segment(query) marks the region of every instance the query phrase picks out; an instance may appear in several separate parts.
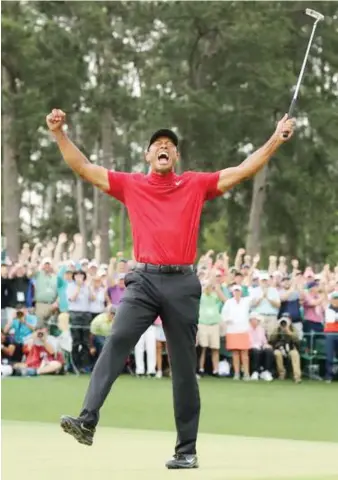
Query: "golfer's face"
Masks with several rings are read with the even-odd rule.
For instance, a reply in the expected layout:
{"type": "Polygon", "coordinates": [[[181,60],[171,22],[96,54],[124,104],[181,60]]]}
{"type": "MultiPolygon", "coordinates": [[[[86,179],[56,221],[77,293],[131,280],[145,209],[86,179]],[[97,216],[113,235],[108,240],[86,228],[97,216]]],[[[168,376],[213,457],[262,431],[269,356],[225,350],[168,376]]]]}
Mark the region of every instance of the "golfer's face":
{"type": "Polygon", "coordinates": [[[152,171],[159,173],[166,173],[172,171],[178,159],[178,154],[176,146],[172,142],[171,140],[165,137],[160,137],[151,145],[146,155],[146,161],[150,164],[152,171]]]}

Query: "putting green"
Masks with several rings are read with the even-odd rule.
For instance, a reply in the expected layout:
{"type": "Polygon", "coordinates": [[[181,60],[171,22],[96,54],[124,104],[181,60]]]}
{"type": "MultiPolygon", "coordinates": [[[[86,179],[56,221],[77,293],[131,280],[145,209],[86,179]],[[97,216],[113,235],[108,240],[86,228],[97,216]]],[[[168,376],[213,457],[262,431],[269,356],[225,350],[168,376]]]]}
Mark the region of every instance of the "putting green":
{"type": "Polygon", "coordinates": [[[148,480],[190,478],[197,480],[262,480],[269,479],[298,480],[333,480],[338,478],[338,443],[303,441],[204,434],[200,434],[198,443],[200,464],[200,469],[191,471],[167,471],[164,467],[165,460],[170,456],[175,438],[174,433],[99,427],[93,447],[87,447],[77,444],[75,440],[66,434],[55,424],[7,421],[3,421],[2,428],[2,472],[4,480],[18,479],[23,478],[27,480],[87,480],[112,478],[116,480],[148,480]]]}

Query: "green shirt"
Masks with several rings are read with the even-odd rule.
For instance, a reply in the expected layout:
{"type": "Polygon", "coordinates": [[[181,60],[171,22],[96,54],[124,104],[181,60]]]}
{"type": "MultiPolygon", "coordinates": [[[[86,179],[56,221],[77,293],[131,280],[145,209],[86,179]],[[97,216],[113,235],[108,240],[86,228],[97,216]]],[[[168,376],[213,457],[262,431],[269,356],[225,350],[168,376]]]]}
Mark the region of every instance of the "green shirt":
{"type": "Polygon", "coordinates": [[[209,294],[203,293],[201,297],[200,303],[199,318],[199,323],[206,325],[212,325],[220,323],[221,317],[219,310],[219,304],[217,295],[214,293],[209,294]]]}
{"type": "Polygon", "coordinates": [[[57,276],[54,274],[47,274],[43,271],[39,271],[35,276],[35,298],[36,302],[40,303],[44,303],[51,304],[55,302],[57,298],[57,276]]]}
{"type": "Polygon", "coordinates": [[[108,313],[104,312],[95,317],[91,323],[90,328],[90,332],[94,335],[107,337],[111,332],[113,322],[109,319],[107,314],[108,313]]]}

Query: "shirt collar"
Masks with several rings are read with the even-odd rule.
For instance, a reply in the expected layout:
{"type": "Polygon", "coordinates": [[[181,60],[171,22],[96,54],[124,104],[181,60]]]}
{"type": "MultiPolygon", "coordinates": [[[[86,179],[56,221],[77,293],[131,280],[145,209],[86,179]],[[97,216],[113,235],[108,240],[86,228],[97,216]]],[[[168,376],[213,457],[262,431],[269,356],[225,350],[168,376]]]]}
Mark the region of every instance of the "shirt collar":
{"type": "Polygon", "coordinates": [[[176,174],[172,171],[168,173],[163,175],[155,172],[150,172],[148,175],[148,182],[156,185],[171,185],[173,184],[176,177],[176,174]]]}

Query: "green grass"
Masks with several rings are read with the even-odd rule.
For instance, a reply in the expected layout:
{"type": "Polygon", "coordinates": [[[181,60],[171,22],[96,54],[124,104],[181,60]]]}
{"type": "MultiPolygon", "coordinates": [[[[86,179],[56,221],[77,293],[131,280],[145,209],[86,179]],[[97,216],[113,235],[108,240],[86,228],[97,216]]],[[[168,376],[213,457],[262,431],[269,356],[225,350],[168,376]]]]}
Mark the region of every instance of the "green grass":
{"type": "MultiPolygon", "coordinates": [[[[200,431],[207,433],[295,439],[338,442],[338,385],[310,382],[297,385],[290,382],[256,383],[235,383],[231,380],[205,378],[200,381],[202,405],[200,431]]],[[[81,407],[89,378],[69,376],[62,377],[26,378],[9,378],[2,382],[2,418],[6,420],[49,422],[58,422],[60,415],[65,413],[77,415],[81,407]]],[[[123,376],[118,379],[101,412],[101,425],[125,428],[174,431],[171,389],[171,382],[166,379],[159,381],[155,379],[139,379],[123,376]]]]}

